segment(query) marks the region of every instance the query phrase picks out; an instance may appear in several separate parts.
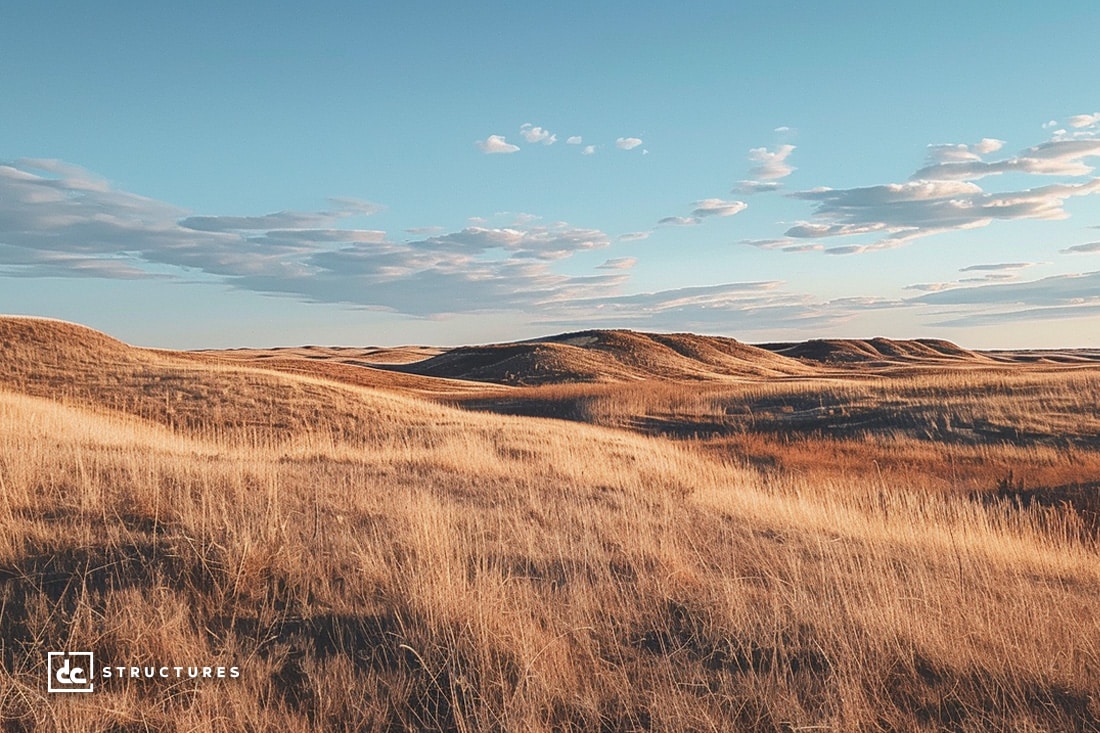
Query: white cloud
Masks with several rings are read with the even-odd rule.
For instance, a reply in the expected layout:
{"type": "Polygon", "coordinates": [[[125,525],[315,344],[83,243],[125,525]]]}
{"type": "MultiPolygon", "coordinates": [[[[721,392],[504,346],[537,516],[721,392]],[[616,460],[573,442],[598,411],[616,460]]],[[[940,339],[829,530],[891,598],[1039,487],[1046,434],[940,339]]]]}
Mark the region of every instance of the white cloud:
{"type": "Polygon", "coordinates": [[[582,155],[592,155],[597,151],[597,146],[593,145],[586,145],[581,152],[582,155]]]}
{"type": "Polygon", "coordinates": [[[582,143],[582,136],[571,136],[566,139],[566,143],[572,145],[578,145],[582,143]]]}
{"type": "Polygon", "coordinates": [[[491,135],[486,139],[475,143],[480,150],[486,154],[499,154],[514,153],[520,149],[518,146],[508,143],[503,135],[491,135]]]}
{"type": "Polygon", "coordinates": [[[971,145],[963,144],[934,144],[928,146],[928,156],[929,162],[934,164],[945,163],[954,163],[980,160],[982,156],[1000,150],[1006,141],[989,138],[984,138],[977,143],[971,145]]]}
{"type": "Polygon", "coordinates": [[[1100,178],[1076,184],[1056,184],[1024,190],[991,194],[971,182],[944,180],[934,181],[918,180],[905,183],[836,190],[827,188],[793,193],[791,197],[817,202],[813,221],[799,223],[787,229],[786,236],[798,238],[840,237],[874,233],[890,235],[870,245],[851,245],[830,249],[830,253],[845,254],[900,246],[915,239],[946,231],[982,227],[996,220],[1039,219],[1063,219],[1069,216],[1062,205],[1070,197],[1091,195],[1100,192],[1100,178]]]}
{"type": "Polygon", "coordinates": [[[652,233],[651,231],[639,231],[635,232],[630,232],[619,235],[618,240],[621,241],[637,241],[646,239],[650,237],[652,233]]]}
{"type": "Polygon", "coordinates": [[[998,161],[982,162],[976,154],[966,158],[944,158],[941,150],[938,158],[930,152],[931,164],[919,170],[911,176],[909,180],[971,180],[1006,173],[1018,173],[1055,176],[1083,176],[1091,174],[1095,168],[1083,161],[1089,158],[1100,156],[1100,139],[1082,138],[1078,139],[1057,139],[1029,148],[1018,155],[998,161]]]}
{"type": "Polygon", "coordinates": [[[727,201],[716,198],[710,198],[695,202],[695,208],[692,213],[694,217],[718,216],[723,217],[734,215],[746,209],[748,205],[741,201],[727,201]]]}
{"type": "Polygon", "coordinates": [[[983,155],[998,151],[1004,146],[1005,141],[992,138],[984,138],[978,143],[972,146],[972,150],[977,153],[983,155]]]}
{"type": "Polygon", "coordinates": [[[531,123],[524,123],[519,130],[521,134],[528,143],[542,143],[546,145],[553,145],[557,140],[557,136],[542,127],[532,125],[531,123]]]}
{"type": "Polygon", "coordinates": [[[621,137],[616,139],[616,147],[623,150],[630,150],[639,146],[644,142],[641,139],[633,137],[621,137]]]}
{"type": "Polygon", "coordinates": [[[963,144],[932,144],[928,146],[928,159],[934,163],[951,163],[967,161],[980,160],[980,156],[970,150],[970,146],[963,144]]]}
{"type": "Polygon", "coordinates": [[[1067,118],[1067,123],[1074,128],[1085,128],[1095,126],[1100,123],[1100,111],[1099,113],[1074,115],[1067,118]]]}
{"type": "Polygon", "coordinates": [[[773,181],[789,176],[795,169],[785,161],[796,148],[788,143],[779,146],[774,150],[770,150],[764,147],[750,149],[748,156],[749,161],[757,164],[750,169],[749,174],[751,178],[757,181],[773,181]]]}

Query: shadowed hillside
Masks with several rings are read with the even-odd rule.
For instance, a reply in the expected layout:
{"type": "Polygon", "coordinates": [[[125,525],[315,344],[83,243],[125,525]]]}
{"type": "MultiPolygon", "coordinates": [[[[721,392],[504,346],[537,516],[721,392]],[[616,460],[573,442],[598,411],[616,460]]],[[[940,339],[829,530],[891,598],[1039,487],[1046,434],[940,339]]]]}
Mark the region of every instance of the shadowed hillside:
{"type": "Polygon", "coordinates": [[[760,348],[791,358],[832,365],[860,363],[869,366],[908,363],[941,363],[945,361],[976,363],[989,363],[993,361],[989,356],[960,347],[948,341],[933,339],[897,340],[883,338],[863,339],[817,339],[804,342],[760,344],[760,348]]]}

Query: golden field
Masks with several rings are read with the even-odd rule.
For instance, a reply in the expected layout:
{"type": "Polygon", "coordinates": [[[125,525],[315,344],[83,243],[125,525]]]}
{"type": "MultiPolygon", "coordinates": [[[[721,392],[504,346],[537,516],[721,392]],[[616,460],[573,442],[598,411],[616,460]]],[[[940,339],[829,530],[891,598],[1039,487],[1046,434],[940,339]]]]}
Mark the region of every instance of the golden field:
{"type": "Polygon", "coordinates": [[[5,317],[0,324],[0,716],[4,731],[1100,731],[1100,365],[1088,359],[957,354],[941,346],[885,358],[814,360],[720,340],[611,332],[492,352],[298,350],[180,353],[137,349],[76,325],[5,317]],[[237,664],[240,678],[220,680],[100,679],[92,695],[46,693],[46,653],[92,649],[99,664],[237,664]]]}

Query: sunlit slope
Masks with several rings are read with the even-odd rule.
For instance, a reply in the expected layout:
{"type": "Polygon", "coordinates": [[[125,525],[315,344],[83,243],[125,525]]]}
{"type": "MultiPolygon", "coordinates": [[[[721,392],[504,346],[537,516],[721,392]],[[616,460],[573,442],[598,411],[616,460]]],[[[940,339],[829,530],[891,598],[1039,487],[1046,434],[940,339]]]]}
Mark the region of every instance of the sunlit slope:
{"type": "Polygon", "coordinates": [[[220,437],[258,435],[287,439],[323,431],[341,439],[360,440],[377,427],[382,418],[393,424],[403,424],[428,412],[435,416],[439,408],[375,390],[356,390],[318,371],[292,375],[174,352],[135,348],[80,325],[43,319],[0,317],[0,389],[51,399],[96,410],[121,413],[190,432],[216,432],[220,437]]]}
{"type": "Polygon", "coordinates": [[[620,330],[593,330],[513,343],[457,348],[423,361],[390,367],[396,370],[418,374],[498,383],[531,385],[579,382],[620,382],[650,379],[699,381],[735,378],[785,376],[811,373],[811,369],[795,360],[727,338],[677,334],[651,334],[620,330]]]}

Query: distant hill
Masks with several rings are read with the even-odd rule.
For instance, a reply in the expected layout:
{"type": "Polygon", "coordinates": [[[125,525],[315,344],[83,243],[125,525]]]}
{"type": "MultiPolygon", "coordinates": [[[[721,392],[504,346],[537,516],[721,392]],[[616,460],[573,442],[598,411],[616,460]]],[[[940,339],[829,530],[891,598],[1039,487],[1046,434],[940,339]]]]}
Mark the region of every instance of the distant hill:
{"type": "Polygon", "coordinates": [[[813,370],[795,359],[728,338],[682,334],[650,334],[624,330],[591,330],[504,344],[461,347],[415,363],[377,366],[395,371],[437,377],[519,385],[585,382],[619,382],[649,379],[682,380],[711,380],[745,377],[757,378],[808,374],[813,370]]]}
{"type": "Polygon", "coordinates": [[[816,339],[803,342],[761,344],[760,348],[776,354],[803,361],[831,365],[863,363],[867,365],[924,362],[940,363],[946,361],[984,363],[993,363],[993,359],[986,355],[960,347],[946,340],[932,339],[898,340],[882,338],[866,339],[816,339]]]}

